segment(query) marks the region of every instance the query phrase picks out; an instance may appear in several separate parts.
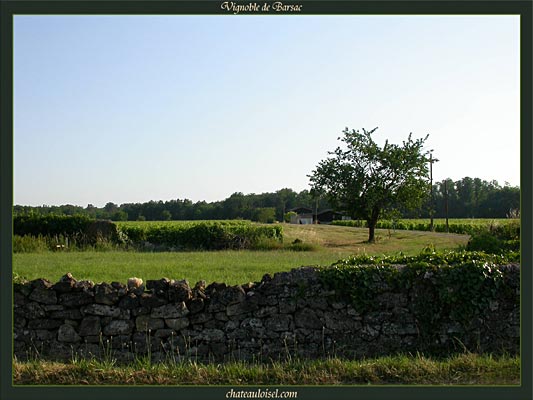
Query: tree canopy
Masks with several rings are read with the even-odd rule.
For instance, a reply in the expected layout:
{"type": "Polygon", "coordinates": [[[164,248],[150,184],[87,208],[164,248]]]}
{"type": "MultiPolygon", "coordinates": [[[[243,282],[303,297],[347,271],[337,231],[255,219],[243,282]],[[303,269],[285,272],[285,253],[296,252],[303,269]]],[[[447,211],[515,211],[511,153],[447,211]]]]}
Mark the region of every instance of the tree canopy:
{"type": "Polygon", "coordinates": [[[382,148],[371,138],[377,127],[369,131],[364,129],[360,132],[346,128],[343,132],[344,136],[339,138],[345,145],[327,153],[332,156],[319,162],[317,167],[309,177],[313,191],[324,193],[329,202],[338,210],[348,213],[352,218],[366,220],[369,228],[369,242],[373,242],[375,238],[374,231],[379,218],[386,213],[401,209],[413,209],[421,206],[430,192],[430,188],[428,164],[430,151],[423,151],[424,144],[428,137],[413,140],[411,133],[402,145],[390,144],[387,140],[382,148]]]}
{"type": "MultiPolygon", "coordinates": [[[[178,199],[163,201],[152,201],[141,203],[126,203],[119,205],[110,202],[101,208],[89,203],[86,207],[74,205],[52,205],[34,206],[14,205],[14,214],[23,214],[28,213],[70,215],[82,214],[98,219],[159,221],[168,219],[179,220],[242,219],[265,221],[272,221],[272,209],[275,209],[275,220],[282,221],[290,209],[301,207],[322,210],[330,209],[332,206],[323,195],[312,190],[304,190],[297,192],[288,187],[274,192],[256,194],[252,193],[248,194],[236,193],[224,200],[213,202],[198,201],[194,202],[188,199],[178,199]]],[[[455,181],[448,179],[433,183],[433,202],[434,218],[444,218],[447,207],[450,218],[504,218],[519,211],[520,205],[520,187],[510,186],[507,182],[503,187],[496,181],[485,181],[478,178],[466,177],[455,181]],[[464,190],[471,186],[473,190],[464,190]]],[[[398,218],[428,218],[431,205],[428,198],[422,207],[411,210],[399,208],[398,218]]]]}

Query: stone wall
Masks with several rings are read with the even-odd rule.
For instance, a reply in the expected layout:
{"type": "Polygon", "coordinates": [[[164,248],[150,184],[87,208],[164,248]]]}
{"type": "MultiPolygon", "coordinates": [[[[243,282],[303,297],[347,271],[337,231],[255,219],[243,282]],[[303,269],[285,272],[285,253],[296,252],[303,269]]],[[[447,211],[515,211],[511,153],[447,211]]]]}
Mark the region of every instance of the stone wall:
{"type": "Polygon", "coordinates": [[[509,295],[493,301],[465,326],[446,317],[437,316],[431,332],[417,319],[412,304],[418,294],[414,288],[398,291],[387,290],[386,284],[375,300],[378,311],[363,312],[322,284],[319,274],[314,268],[305,267],[271,276],[265,275],[260,282],[236,286],[214,283],[207,286],[201,281],[191,288],[187,282],[164,279],[146,282],[146,287],[140,280],[130,279],[127,285],[118,282],[95,284],[89,281],[77,281],[68,273],[55,284],[43,279],[14,285],[14,355],[20,359],[35,357],[68,360],[75,356],[104,357],[125,361],[148,355],[154,360],[180,360],[187,358],[199,361],[244,360],[264,361],[298,357],[311,358],[334,356],[356,358],[405,353],[446,354],[465,351],[519,354],[519,265],[500,266],[509,295]]]}

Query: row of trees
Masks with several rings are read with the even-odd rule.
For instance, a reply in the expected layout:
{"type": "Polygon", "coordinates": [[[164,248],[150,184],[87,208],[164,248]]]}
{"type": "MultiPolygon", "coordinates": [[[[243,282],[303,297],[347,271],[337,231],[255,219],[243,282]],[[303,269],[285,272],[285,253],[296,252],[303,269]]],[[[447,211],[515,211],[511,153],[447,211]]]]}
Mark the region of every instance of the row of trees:
{"type": "Polygon", "coordinates": [[[495,180],[489,182],[476,178],[465,177],[462,180],[454,182],[450,179],[439,182],[434,185],[433,195],[434,199],[434,216],[438,218],[444,218],[446,215],[446,207],[448,210],[448,218],[503,218],[511,216],[517,216],[520,208],[520,191],[519,187],[514,187],[506,183],[502,186],[495,180]]]}
{"type": "Polygon", "coordinates": [[[238,191],[224,200],[210,203],[204,201],[194,202],[188,199],[179,199],[167,201],[151,201],[143,203],[127,203],[119,205],[110,202],[100,209],[90,204],[85,208],[72,205],[50,206],[45,205],[37,207],[16,205],[13,210],[18,214],[31,212],[42,214],[51,213],[69,215],[84,214],[99,219],[109,219],[117,221],[152,220],[209,220],[232,219],[245,219],[262,222],[283,221],[285,214],[291,209],[297,207],[306,207],[314,209],[318,206],[319,211],[331,207],[324,198],[318,199],[308,190],[304,190],[299,193],[291,189],[285,188],[277,191],[259,194],[244,194],[238,191]]]}
{"type": "MultiPolygon", "coordinates": [[[[312,191],[304,190],[298,193],[291,189],[285,188],[272,193],[252,194],[235,193],[223,201],[209,203],[202,201],[194,203],[190,200],[153,201],[142,203],[129,203],[118,205],[110,202],[100,208],[90,205],[83,207],[71,205],[33,207],[16,205],[15,213],[33,212],[43,214],[51,213],[65,215],[83,214],[99,219],[126,220],[171,220],[234,219],[239,218],[265,222],[282,221],[285,213],[292,208],[303,207],[315,209],[317,200],[312,191]]],[[[496,181],[487,182],[478,178],[465,178],[455,181],[449,179],[433,184],[434,218],[445,218],[446,192],[448,200],[448,217],[453,218],[505,218],[511,210],[518,210],[520,205],[520,189],[506,184],[502,186],[496,181]]],[[[422,207],[416,210],[403,212],[404,217],[421,218],[429,218],[430,203],[429,198],[422,207]]],[[[318,198],[318,209],[322,210],[331,207],[325,198],[318,198]]]]}

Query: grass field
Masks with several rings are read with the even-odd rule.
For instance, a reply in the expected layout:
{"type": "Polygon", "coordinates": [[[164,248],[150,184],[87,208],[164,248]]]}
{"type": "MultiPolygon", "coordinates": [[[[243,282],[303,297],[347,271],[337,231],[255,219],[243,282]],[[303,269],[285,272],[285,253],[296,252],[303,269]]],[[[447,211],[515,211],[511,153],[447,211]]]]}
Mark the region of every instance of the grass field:
{"type": "Polygon", "coordinates": [[[366,244],[368,229],[326,225],[296,225],[284,224],[284,241],[289,244],[296,239],[314,245],[315,251],[270,250],[258,251],[160,252],[107,251],[17,253],[13,255],[13,272],[28,279],[45,278],[55,282],[67,272],[71,272],[77,280],[88,279],[98,282],[124,281],[133,276],[139,277],[144,280],[165,277],[173,279],[187,279],[192,283],[202,280],[224,282],[228,284],[240,284],[252,281],[259,281],[265,273],[273,273],[307,265],[329,265],[352,254],[394,254],[401,251],[406,254],[417,254],[429,244],[439,250],[454,249],[466,244],[469,236],[429,232],[376,230],[377,243],[366,244]]]}
{"type": "Polygon", "coordinates": [[[172,364],[167,363],[155,364],[141,361],[134,365],[118,367],[112,363],[82,360],[66,364],[62,363],[41,361],[13,362],[14,381],[16,385],[170,385],[184,386],[191,385],[375,385],[487,385],[520,385],[520,360],[516,357],[495,357],[471,354],[461,354],[442,360],[437,360],[420,356],[395,356],[355,361],[335,359],[315,360],[292,360],[268,364],[235,362],[222,364],[199,364],[191,362],[172,364]]]}

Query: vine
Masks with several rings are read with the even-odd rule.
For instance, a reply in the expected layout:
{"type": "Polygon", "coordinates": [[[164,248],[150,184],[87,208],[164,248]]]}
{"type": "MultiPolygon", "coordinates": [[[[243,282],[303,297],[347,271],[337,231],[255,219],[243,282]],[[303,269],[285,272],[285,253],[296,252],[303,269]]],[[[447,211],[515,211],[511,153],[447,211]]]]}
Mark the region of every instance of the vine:
{"type": "Polygon", "coordinates": [[[514,261],[501,255],[490,255],[480,252],[436,252],[427,250],[416,256],[408,256],[402,255],[377,257],[364,255],[338,261],[329,267],[323,267],[319,269],[322,282],[327,288],[334,289],[337,296],[350,300],[353,306],[358,312],[363,313],[380,310],[380,306],[376,300],[379,295],[385,293],[404,293],[410,300],[410,306],[423,336],[436,337],[441,321],[454,321],[460,325],[465,333],[470,330],[476,320],[484,315],[490,307],[490,303],[513,295],[518,303],[519,298],[506,287],[503,274],[499,266],[514,261]]]}

